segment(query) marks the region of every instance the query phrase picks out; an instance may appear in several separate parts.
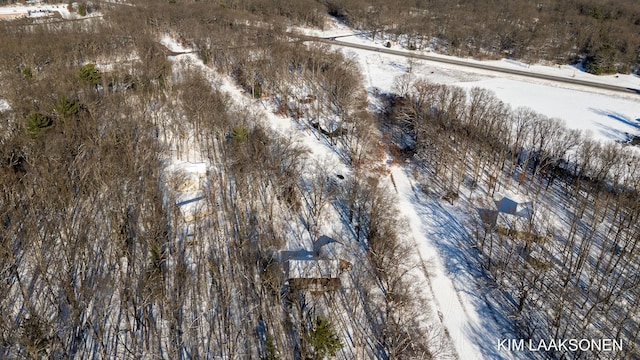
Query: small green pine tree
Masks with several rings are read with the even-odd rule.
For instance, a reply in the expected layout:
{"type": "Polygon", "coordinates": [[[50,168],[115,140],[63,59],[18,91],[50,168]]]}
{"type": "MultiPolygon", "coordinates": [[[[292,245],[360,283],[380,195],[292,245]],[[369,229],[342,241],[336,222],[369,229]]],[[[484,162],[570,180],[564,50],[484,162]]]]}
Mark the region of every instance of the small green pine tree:
{"type": "Polygon", "coordinates": [[[206,65],[208,64],[210,59],[208,55],[206,50],[201,50],[199,53],[199,55],[204,65],[206,65]]]}
{"type": "Polygon", "coordinates": [[[24,77],[27,79],[29,79],[33,78],[33,74],[31,68],[24,68],[22,72],[24,77]]]}
{"type": "Polygon", "coordinates": [[[80,3],[78,6],[78,14],[81,16],[86,16],[87,14],[87,5],[84,3],[80,3]]]}
{"type": "Polygon", "coordinates": [[[53,121],[47,116],[38,112],[33,112],[27,117],[27,121],[25,127],[27,133],[32,136],[35,137],[39,136],[45,130],[53,126],[53,121]]]}
{"type": "Polygon", "coordinates": [[[266,348],[266,354],[259,359],[263,360],[278,360],[279,358],[277,354],[274,337],[267,333],[265,346],[266,348]]]}
{"type": "Polygon", "coordinates": [[[102,78],[99,70],[97,69],[95,64],[89,63],[81,67],[79,71],[79,75],[80,79],[92,85],[96,86],[101,83],[102,78]]]}
{"type": "Polygon", "coordinates": [[[70,99],[64,95],[59,97],[54,109],[60,119],[64,121],[70,119],[74,117],[78,114],[80,105],[77,101],[70,99]]]}
{"type": "Polygon", "coordinates": [[[606,44],[594,51],[592,55],[587,57],[585,61],[585,70],[590,73],[598,75],[615,73],[617,69],[615,65],[616,56],[616,52],[615,47],[610,44],[606,44]]]}
{"type": "Polygon", "coordinates": [[[308,345],[313,349],[314,359],[318,360],[323,359],[328,356],[334,356],[343,346],[341,339],[336,334],[330,321],[324,317],[318,316],[314,322],[314,326],[305,337],[308,345]]]}
{"type": "Polygon", "coordinates": [[[248,139],[249,134],[249,130],[244,126],[243,125],[239,125],[233,129],[232,130],[230,134],[231,139],[234,143],[235,144],[240,144],[245,143],[248,139]]]}

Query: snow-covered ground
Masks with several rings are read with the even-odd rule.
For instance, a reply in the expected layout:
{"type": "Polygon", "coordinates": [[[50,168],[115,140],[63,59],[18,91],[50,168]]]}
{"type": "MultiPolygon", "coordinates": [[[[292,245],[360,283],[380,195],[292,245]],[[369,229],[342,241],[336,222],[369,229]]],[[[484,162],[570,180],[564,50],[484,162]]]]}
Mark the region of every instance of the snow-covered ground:
{"type": "MultiPolygon", "coordinates": [[[[182,45],[166,34],[160,41],[166,47],[173,52],[182,53],[186,53],[175,57],[187,61],[187,63],[197,67],[206,73],[210,74],[212,80],[220,82],[220,89],[233,98],[234,102],[249,111],[260,114],[260,117],[264,117],[270,127],[276,130],[285,137],[290,137],[292,133],[299,132],[305,127],[297,123],[291,119],[279,116],[270,111],[266,111],[267,107],[259,101],[253,100],[247,97],[245,93],[230,79],[214,73],[211,69],[204,65],[200,59],[194,54],[190,53],[192,49],[182,45]]],[[[301,134],[296,134],[296,140],[305,148],[312,152],[310,157],[323,162],[325,166],[342,175],[349,172],[338,155],[333,151],[327,151],[329,147],[324,144],[309,131],[301,134]]]]}
{"type": "MultiPolygon", "coordinates": [[[[391,171],[397,191],[398,203],[401,215],[409,221],[409,239],[418,251],[416,255],[422,265],[420,280],[430,296],[432,309],[438,315],[452,342],[458,358],[465,359],[513,358],[507,354],[497,354],[495,345],[502,336],[510,337],[511,330],[491,312],[490,307],[478,294],[477,285],[466,265],[451,263],[456,259],[460,260],[460,256],[443,253],[443,246],[449,243],[452,250],[467,236],[463,226],[446,210],[437,206],[437,202],[424,202],[419,200],[411,178],[402,167],[392,166],[391,171]]],[[[169,36],[161,38],[161,43],[172,51],[185,53],[174,58],[199,68],[218,82],[221,90],[230,95],[234,102],[264,119],[265,124],[286,137],[293,136],[300,145],[309,150],[307,176],[315,171],[313,164],[321,163],[325,171],[348,176],[351,172],[334,150],[302,125],[289,118],[276,115],[269,106],[249,97],[228,78],[215,74],[200,61],[195,54],[169,36]]],[[[365,79],[370,88],[375,87],[389,91],[396,75],[400,75],[406,72],[405,64],[382,61],[381,66],[375,65],[365,69],[365,74],[371,78],[365,79]],[[386,71],[384,66],[389,66],[393,71],[386,71]]],[[[288,242],[288,249],[293,250],[310,246],[308,242],[297,240],[288,242]]],[[[340,224],[338,216],[332,211],[328,211],[324,224],[340,224]]],[[[369,52],[353,56],[365,56],[365,65],[370,65],[369,52]]],[[[452,76],[450,82],[460,79],[452,76]]]]}
{"type": "MultiPolygon", "coordinates": [[[[559,65],[553,66],[538,64],[530,64],[509,59],[481,61],[470,58],[460,58],[436,53],[429,49],[421,51],[417,50],[411,51],[403,48],[399,45],[392,42],[390,49],[402,51],[413,54],[427,54],[434,57],[447,58],[478,64],[484,64],[507,69],[516,69],[533,73],[551,75],[559,77],[573,78],[598,83],[635,88],[640,88],[640,76],[629,74],[617,74],[598,76],[584,72],[579,67],[572,65],[559,65]]],[[[291,29],[308,35],[329,38],[336,38],[342,42],[372,46],[381,48],[385,48],[386,40],[383,40],[378,37],[373,41],[368,33],[354,30],[331,18],[324,30],[304,28],[293,28],[291,29]]],[[[482,70],[476,69],[470,70],[466,70],[474,73],[478,72],[484,74],[482,70]]],[[[452,65],[441,65],[449,69],[452,65]]]]}
{"type": "MultiPolygon", "coordinates": [[[[302,148],[307,150],[303,182],[308,183],[318,174],[326,175],[335,179],[338,175],[347,178],[353,174],[350,168],[325,138],[319,136],[305,124],[286,117],[275,114],[272,105],[252,98],[229,78],[216,73],[204,65],[190,49],[180,44],[170,36],[165,36],[159,41],[170,50],[183,54],[172,57],[176,61],[184,61],[186,66],[196,67],[218,84],[220,90],[230,96],[234,104],[243,108],[245,112],[256,114],[255,118],[264,120],[264,125],[274,130],[284,138],[292,138],[302,148]]],[[[474,334],[478,325],[469,330],[468,326],[471,322],[467,313],[460,310],[465,308],[464,304],[458,301],[459,295],[440,265],[434,281],[438,291],[438,303],[444,306],[442,311],[440,305],[431,307],[437,312],[443,314],[444,327],[454,341],[457,354],[476,354],[467,356],[460,355],[460,358],[471,359],[483,359],[482,353],[468,334],[474,334]]],[[[335,208],[328,207],[318,224],[321,233],[337,238],[345,231],[343,222],[335,208]]],[[[313,239],[308,235],[289,239],[285,250],[294,251],[311,248],[313,239]]],[[[331,320],[344,325],[345,338],[350,338],[353,331],[349,322],[354,320],[344,320],[349,314],[333,311],[331,320]]],[[[433,295],[427,290],[435,288],[428,285],[428,275],[422,271],[428,269],[416,269],[421,285],[432,299],[433,295]]],[[[346,358],[354,358],[357,348],[362,345],[348,342],[344,350],[346,358]]],[[[438,256],[432,251],[427,251],[422,255],[431,259],[438,256]]],[[[422,232],[423,228],[416,228],[415,235],[422,232]]],[[[401,177],[403,187],[408,179],[401,177]]],[[[423,243],[424,237],[416,238],[419,242],[423,243]]],[[[349,282],[348,277],[342,280],[349,282]]],[[[352,258],[358,254],[350,254],[352,258]]]]}
{"type": "Polygon", "coordinates": [[[537,84],[525,84],[521,82],[507,79],[494,78],[479,81],[458,83],[455,84],[466,88],[481,87],[493,90],[500,99],[514,108],[522,106],[530,108],[541,114],[563,120],[567,128],[583,130],[595,138],[622,141],[627,139],[626,134],[640,134],[640,96],[637,101],[610,96],[537,84]]]}
{"type": "MultiPolygon", "coordinates": [[[[256,114],[253,118],[265,120],[265,125],[278,132],[283,138],[291,138],[295,135],[295,142],[303,148],[309,151],[308,161],[305,168],[305,174],[310,177],[314,175],[316,166],[322,166],[322,171],[327,172],[331,175],[347,175],[351,172],[340,157],[329,145],[313,135],[313,132],[291,119],[274,114],[272,110],[260,101],[251,98],[228,77],[220,75],[202,63],[202,60],[192,53],[193,49],[184,46],[170,36],[166,35],[159,39],[161,43],[171,51],[182,54],[170,57],[173,61],[182,61],[186,67],[192,66],[197,68],[205,74],[210,82],[216,83],[220,90],[231,97],[233,103],[245,112],[256,114]]],[[[311,238],[308,242],[289,243],[292,250],[302,247],[311,247],[311,238]]]]}
{"type": "MultiPolygon", "coordinates": [[[[429,236],[438,226],[432,222],[438,220],[431,215],[427,207],[421,206],[418,197],[409,177],[405,173],[402,167],[394,166],[391,171],[398,193],[398,208],[402,216],[408,220],[410,233],[418,250],[421,264],[429,264],[429,268],[425,270],[426,281],[430,281],[435,309],[446,327],[453,342],[457,353],[462,359],[482,359],[483,355],[473,334],[482,326],[480,318],[464,294],[460,293],[457,288],[461,284],[456,284],[448,274],[444,263],[447,259],[440,254],[434,241],[437,237],[429,236]]],[[[440,229],[445,231],[452,237],[456,237],[456,231],[462,231],[448,225],[440,229]]]]}
{"type": "MultiPolygon", "coordinates": [[[[469,235],[460,220],[465,216],[458,207],[445,204],[422,193],[406,166],[390,165],[391,176],[397,197],[397,202],[401,215],[408,220],[408,234],[422,265],[425,284],[430,289],[432,305],[450,336],[459,359],[513,359],[519,354],[497,353],[497,342],[503,338],[514,338],[506,320],[494,312],[484,296],[487,289],[479,289],[473,268],[460,249],[469,235]]],[[[501,78],[487,72],[418,60],[409,61],[403,57],[362,50],[344,49],[345,54],[359,63],[369,91],[390,92],[397,77],[408,73],[436,82],[470,88],[476,86],[493,90],[500,99],[514,107],[525,106],[548,116],[562,119],[568,127],[588,131],[598,139],[622,140],[626,133],[640,133],[640,97],[587,92],[566,86],[560,87],[543,81],[501,78]]],[[[337,153],[305,125],[275,114],[269,106],[249,97],[227,77],[221,76],[203,64],[191,50],[166,35],[160,42],[171,50],[185,54],[170,57],[174,64],[184,61],[184,65],[198,68],[240,107],[255,114],[284,137],[292,137],[309,151],[309,159],[322,166],[322,170],[337,175],[348,175],[351,171],[337,153]]],[[[168,136],[172,153],[164,170],[166,176],[180,175],[179,190],[182,194],[176,194],[176,201],[183,209],[183,215],[198,211],[195,205],[201,201],[203,185],[199,182],[207,171],[215,170],[214,164],[210,164],[194,142],[180,151],[171,144],[172,136],[168,136]]],[[[555,67],[533,66],[506,60],[495,62],[498,66],[524,68],[543,73],[592,79],[593,76],[568,66],[555,67]]],[[[596,78],[603,81],[636,88],[640,86],[640,78],[629,75],[596,78]]],[[[335,36],[350,30],[337,25],[314,35],[335,36]]],[[[372,45],[366,37],[351,35],[342,39],[372,45]]],[[[325,223],[339,224],[340,220],[335,212],[330,211],[325,223]]],[[[70,16],[65,5],[49,5],[65,17],[70,16]]],[[[10,14],[20,7],[0,7],[0,15],[5,11],[10,14]]],[[[0,98],[0,112],[9,108],[8,103],[0,98]]],[[[309,176],[318,170],[311,165],[305,172],[309,176]]],[[[309,246],[291,242],[290,246],[309,246]]],[[[47,9],[44,5],[36,9],[47,9]]]]}
{"type": "Polygon", "coordinates": [[[10,109],[10,106],[8,102],[4,99],[1,99],[0,97],[0,112],[2,112],[10,109]]]}
{"type": "MultiPolygon", "coordinates": [[[[414,78],[422,78],[437,83],[460,86],[465,88],[480,87],[494,91],[501,100],[514,108],[522,106],[527,107],[547,116],[562,119],[568,128],[584,130],[599,139],[624,140],[627,133],[640,135],[640,95],[616,93],[607,90],[593,89],[543,80],[507,75],[498,77],[495,73],[478,69],[414,59],[410,60],[401,56],[356,49],[334,46],[359,63],[369,90],[378,89],[383,92],[391,91],[396,78],[410,72],[414,78]]],[[[603,76],[596,76],[582,71],[576,67],[568,65],[556,66],[532,65],[506,59],[496,61],[487,61],[482,63],[504,68],[523,70],[531,72],[631,88],[640,88],[640,76],[622,74],[603,76]]],[[[370,38],[339,23],[334,21],[324,30],[296,29],[310,35],[325,37],[339,37],[340,41],[384,48],[381,41],[372,42],[370,38]]],[[[426,51],[431,56],[449,57],[426,51]]],[[[455,59],[478,63],[476,59],[455,59]]],[[[393,45],[391,49],[400,50],[399,46],[393,45]]]]}
{"type": "Polygon", "coordinates": [[[551,84],[545,84],[536,80],[528,81],[517,79],[501,78],[480,73],[483,71],[473,72],[469,69],[464,70],[451,68],[446,65],[415,60],[409,62],[404,58],[397,56],[370,52],[363,50],[346,49],[345,52],[358,60],[370,88],[376,88],[383,92],[392,91],[394,79],[410,72],[416,78],[422,78],[433,82],[460,86],[466,88],[479,87],[491,90],[504,102],[514,108],[522,106],[527,107],[547,116],[562,119],[568,128],[579,129],[590,132],[593,137],[601,139],[622,140],[626,138],[625,133],[640,134],[640,96],[631,94],[630,97],[604,94],[597,92],[588,92],[583,89],[573,89],[569,87],[561,87],[551,84]]]}

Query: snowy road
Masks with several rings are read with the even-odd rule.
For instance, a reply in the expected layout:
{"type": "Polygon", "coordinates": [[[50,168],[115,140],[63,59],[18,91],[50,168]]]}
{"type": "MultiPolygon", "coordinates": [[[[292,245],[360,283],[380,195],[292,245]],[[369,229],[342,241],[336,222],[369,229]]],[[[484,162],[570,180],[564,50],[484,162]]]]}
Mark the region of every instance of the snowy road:
{"type": "Polygon", "coordinates": [[[636,87],[621,86],[617,85],[569,77],[563,77],[531,71],[503,67],[471,60],[457,58],[446,56],[438,56],[411,52],[403,50],[394,50],[379,46],[375,46],[337,40],[333,37],[327,38],[304,35],[296,35],[305,41],[309,41],[320,42],[336,46],[351,48],[382,53],[416,59],[442,63],[469,68],[478,69],[504,75],[507,74],[527,78],[532,78],[554,82],[600,89],[629,94],[640,94],[640,89],[636,87]]]}

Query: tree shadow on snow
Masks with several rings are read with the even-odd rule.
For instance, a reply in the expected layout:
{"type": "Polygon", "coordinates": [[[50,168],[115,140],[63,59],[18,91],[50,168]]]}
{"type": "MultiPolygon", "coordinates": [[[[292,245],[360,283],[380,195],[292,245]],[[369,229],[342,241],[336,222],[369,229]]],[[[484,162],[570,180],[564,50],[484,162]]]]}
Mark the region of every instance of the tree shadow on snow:
{"type": "Polygon", "coordinates": [[[638,129],[640,129],[640,119],[634,119],[630,118],[623,114],[618,113],[614,111],[599,109],[589,108],[589,110],[599,115],[605,116],[609,118],[613,119],[625,125],[638,129]]]}
{"type": "MultiPolygon", "coordinates": [[[[465,294],[479,315],[479,325],[470,324],[463,330],[469,338],[473,339],[476,345],[481,349],[483,357],[489,359],[506,359],[531,358],[531,353],[498,351],[498,342],[502,339],[513,339],[517,337],[512,321],[505,315],[513,312],[515,300],[498,289],[494,282],[483,268],[481,261],[481,255],[472,245],[472,237],[460,220],[467,217],[460,210],[440,202],[440,199],[429,197],[416,189],[414,195],[409,199],[417,213],[427,226],[425,235],[432,243],[438,252],[447,274],[453,281],[456,291],[465,294]]],[[[405,170],[407,176],[412,179],[411,175],[405,170]]],[[[459,354],[463,359],[466,354],[459,354]]]]}

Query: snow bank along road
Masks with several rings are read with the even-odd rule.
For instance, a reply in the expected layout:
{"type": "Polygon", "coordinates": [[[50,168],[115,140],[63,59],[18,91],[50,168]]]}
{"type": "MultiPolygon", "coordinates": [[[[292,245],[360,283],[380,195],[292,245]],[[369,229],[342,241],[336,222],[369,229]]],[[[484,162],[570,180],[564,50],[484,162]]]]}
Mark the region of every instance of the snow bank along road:
{"type": "Polygon", "coordinates": [[[640,88],[633,88],[601,83],[580,79],[561,77],[552,75],[507,68],[463,60],[454,58],[412,53],[408,51],[396,50],[381,47],[359,44],[341,41],[336,39],[336,36],[328,37],[320,37],[297,34],[291,34],[291,36],[297,37],[301,40],[308,41],[320,42],[336,46],[347,47],[390,54],[399,56],[455,65],[470,68],[480,69],[493,72],[551,81],[560,83],[590,87],[618,92],[640,94],[640,88]]]}

